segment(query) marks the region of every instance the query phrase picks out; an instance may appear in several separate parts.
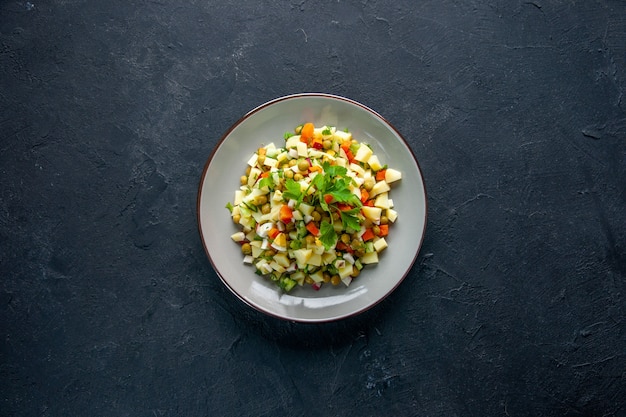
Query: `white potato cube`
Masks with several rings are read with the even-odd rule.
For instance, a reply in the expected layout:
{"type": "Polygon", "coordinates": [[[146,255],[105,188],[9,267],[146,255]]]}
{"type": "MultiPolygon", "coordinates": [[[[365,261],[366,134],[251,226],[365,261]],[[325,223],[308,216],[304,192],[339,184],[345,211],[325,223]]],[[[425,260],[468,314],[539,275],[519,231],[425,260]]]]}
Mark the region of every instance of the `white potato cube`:
{"type": "Polygon", "coordinates": [[[386,209],[390,208],[389,203],[388,194],[389,193],[385,192],[376,196],[375,203],[374,201],[374,206],[379,208],[386,209]]]}
{"type": "Polygon", "coordinates": [[[403,177],[402,176],[401,172],[391,168],[387,168],[386,172],[385,173],[385,180],[387,183],[391,183],[399,180],[403,177]]]}
{"type": "Polygon", "coordinates": [[[380,222],[380,218],[382,213],[382,209],[378,207],[374,207],[364,206],[361,209],[364,216],[368,219],[377,224],[380,222]]]}
{"type": "Polygon", "coordinates": [[[367,162],[372,170],[377,171],[383,168],[378,158],[377,155],[371,155],[367,162]]]}
{"type": "Polygon", "coordinates": [[[390,190],[390,187],[385,180],[381,180],[375,184],[370,192],[370,198],[372,198],[377,195],[381,193],[386,192],[390,190]]]}
{"type": "Polygon", "coordinates": [[[376,252],[369,252],[364,255],[364,256],[360,258],[362,264],[374,264],[378,263],[378,253],[376,252]]]}
{"type": "Polygon", "coordinates": [[[372,149],[368,146],[364,144],[361,144],[357,151],[355,157],[354,155],[354,159],[358,161],[363,163],[367,162],[373,153],[372,149]]]}
{"type": "Polygon", "coordinates": [[[380,252],[388,247],[388,245],[385,239],[384,238],[380,238],[375,241],[374,242],[374,247],[376,251],[376,252],[380,252]]]}
{"type": "Polygon", "coordinates": [[[298,152],[298,156],[301,157],[307,157],[308,155],[307,144],[303,142],[298,142],[296,148],[298,152]]]}

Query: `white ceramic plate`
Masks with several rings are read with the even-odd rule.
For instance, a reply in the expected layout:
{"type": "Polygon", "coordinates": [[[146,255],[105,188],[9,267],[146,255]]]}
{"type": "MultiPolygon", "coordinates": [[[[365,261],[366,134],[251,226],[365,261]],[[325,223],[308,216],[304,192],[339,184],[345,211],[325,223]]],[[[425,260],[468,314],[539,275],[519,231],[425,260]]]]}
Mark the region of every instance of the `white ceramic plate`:
{"type": "Polygon", "coordinates": [[[349,99],[327,94],[307,93],[282,97],[261,105],[248,113],[225,133],[206,163],[200,182],[197,203],[199,229],[205,250],[215,270],[227,287],[239,298],[251,307],[275,317],[298,322],[321,322],[338,320],[367,310],[382,300],[398,287],[413,265],[420,249],[425,232],[427,212],[426,190],[418,163],[404,138],[376,112],[361,104],[349,99]],[[341,129],[348,128],[359,142],[369,143],[382,163],[401,171],[403,176],[401,181],[394,183],[390,194],[399,215],[387,238],[389,246],[381,255],[378,265],[367,266],[349,287],[325,285],[318,292],[306,285],[302,287],[297,286],[287,295],[266,278],[255,275],[253,266],[243,265],[240,247],[229,237],[239,229],[231,220],[225,205],[233,200],[248,159],[258,147],[273,142],[277,145],[284,143],[283,134],[303,122],[312,122],[316,125],[331,125],[341,129]]]}

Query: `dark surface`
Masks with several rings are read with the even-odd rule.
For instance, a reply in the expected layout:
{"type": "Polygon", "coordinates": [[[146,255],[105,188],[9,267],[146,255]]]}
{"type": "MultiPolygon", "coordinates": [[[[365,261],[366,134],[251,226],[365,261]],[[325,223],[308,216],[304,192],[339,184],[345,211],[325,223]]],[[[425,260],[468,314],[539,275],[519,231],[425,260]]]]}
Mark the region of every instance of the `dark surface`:
{"type": "Polygon", "coordinates": [[[626,3],[622,1],[407,1],[256,1],[0,1],[0,415],[9,416],[331,415],[336,416],[626,416],[626,98],[626,3]],[[382,113],[407,138],[423,169],[429,194],[429,223],[422,251],[408,278],[387,300],[362,316],[326,325],[300,325],[269,318],[246,307],[223,287],[202,250],[195,216],[197,188],[204,163],[223,132],[247,111],[271,98],[304,91],[333,92],[359,101],[382,113]]]}

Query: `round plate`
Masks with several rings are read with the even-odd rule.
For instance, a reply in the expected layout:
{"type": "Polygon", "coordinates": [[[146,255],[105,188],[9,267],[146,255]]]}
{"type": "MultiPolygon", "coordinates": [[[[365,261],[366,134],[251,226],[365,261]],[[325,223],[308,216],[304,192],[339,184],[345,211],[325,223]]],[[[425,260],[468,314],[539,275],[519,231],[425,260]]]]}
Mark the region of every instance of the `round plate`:
{"type": "Polygon", "coordinates": [[[401,282],[408,273],[416,259],[425,233],[427,210],[426,189],[418,163],[409,146],[400,133],[373,110],[350,99],[327,94],[307,93],[282,97],[261,105],[248,113],[227,131],[211,154],[204,168],[200,182],[197,203],[199,229],[204,248],[213,267],[225,285],[239,298],[250,306],[264,313],[283,319],[300,322],[322,322],[338,320],[363,312],[387,297],[401,282]],[[358,141],[370,144],[382,163],[402,172],[402,179],[393,184],[390,194],[399,217],[390,229],[387,249],[380,253],[379,264],[367,266],[349,287],[325,285],[317,292],[309,286],[296,286],[288,295],[266,278],[256,275],[252,266],[244,264],[239,245],[229,237],[239,229],[231,220],[226,204],[232,202],[248,160],[256,149],[271,142],[282,147],[284,133],[305,122],[312,122],[316,125],[331,125],[343,130],[347,127],[358,141]]]}

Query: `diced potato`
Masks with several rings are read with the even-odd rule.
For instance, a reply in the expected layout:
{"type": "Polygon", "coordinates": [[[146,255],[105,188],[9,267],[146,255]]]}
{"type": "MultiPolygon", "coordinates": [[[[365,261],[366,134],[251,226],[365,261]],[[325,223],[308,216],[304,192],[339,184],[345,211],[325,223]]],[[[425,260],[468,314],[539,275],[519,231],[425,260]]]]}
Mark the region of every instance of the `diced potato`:
{"type": "Polygon", "coordinates": [[[392,223],[396,221],[398,214],[394,209],[387,209],[386,211],[386,215],[387,217],[392,223]]]}
{"type": "Polygon", "coordinates": [[[286,253],[282,252],[280,253],[279,253],[274,256],[274,260],[280,265],[286,268],[290,267],[290,261],[288,258],[286,253]]]}
{"type": "MultiPolygon", "coordinates": [[[[314,128],[314,133],[313,131],[314,138],[322,138],[324,137],[322,133],[325,130],[329,128],[326,126],[322,126],[324,127],[320,127],[314,128]]],[[[328,138],[328,135],[327,136],[328,138]]]]}
{"type": "Polygon", "coordinates": [[[332,263],[336,258],[336,254],[334,249],[330,249],[332,250],[327,251],[322,254],[322,261],[324,265],[327,265],[332,263]]]}
{"type": "Polygon", "coordinates": [[[250,216],[241,216],[239,223],[241,225],[248,228],[253,228],[255,225],[255,220],[250,216]]]}
{"type": "Polygon", "coordinates": [[[319,270],[311,274],[309,274],[309,277],[314,280],[313,281],[318,283],[323,282],[323,274],[321,270],[319,270]]]}
{"type": "Polygon", "coordinates": [[[388,245],[385,239],[381,237],[381,238],[378,239],[374,241],[374,247],[376,251],[376,252],[380,252],[388,247],[388,245]]]}
{"type": "Polygon", "coordinates": [[[274,158],[268,157],[266,157],[263,163],[266,166],[273,168],[277,167],[278,163],[278,160],[274,158]]]}
{"type": "Polygon", "coordinates": [[[390,187],[385,180],[381,180],[375,184],[370,192],[370,198],[372,198],[377,195],[381,193],[386,192],[390,190],[390,187]]]}
{"type": "Polygon", "coordinates": [[[362,257],[361,258],[361,263],[364,264],[374,264],[378,263],[378,256],[377,252],[368,252],[362,257]]]}
{"type": "Polygon", "coordinates": [[[365,144],[361,144],[357,151],[355,157],[354,155],[354,159],[360,162],[365,163],[366,163],[373,153],[372,149],[368,146],[365,144]]]}
{"type": "Polygon", "coordinates": [[[314,210],[314,207],[305,203],[301,203],[299,206],[299,210],[305,215],[311,215],[314,210]]]}
{"type": "Polygon", "coordinates": [[[294,135],[287,139],[285,146],[288,149],[297,147],[298,143],[302,143],[300,140],[300,135],[294,135]]]}
{"type": "Polygon", "coordinates": [[[387,183],[391,183],[401,179],[402,175],[400,171],[391,168],[387,168],[385,174],[385,180],[387,183]]]}
{"type": "Polygon", "coordinates": [[[258,205],[256,199],[261,196],[267,194],[264,190],[258,188],[254,188],[250,193],[243,198],[244,202],[249,204],[258,205]]]}
{"type": "Polygon", "coordinates": [[[376,198],[374,204],[375,207],[379,207],[383,209],[388,209],[389,207],[389,203],[388,194],[389,193],[385,192],[376,196],[376,198]]]}
{"type": "Polygon", "coordinates": [[[249,174],[248,179],[247,186],[252,187],[255,183],[259,176],[262,172],[261,170],[255,167],[252,167],[249,174]]]}
{"type": "Polygon", "coordinates": [[[282,192],[279,190],[275,190],[273,195],[272,198],[272,202],[282,202],[282,192]]]}
{"type": "Polygon", "coordinates": [[[301,286],[304,284],[305,276],[304,272],[299,270],[290,275],[290,278],[294,280],[301,286]]]}
{"type": "Polygon", "coordinates": [[[353,270],[353,265],[348,262],[345,262],[344,266],[341,268],[339,268],[339,278],[344,279],[348,277],[352,274],[353,270]]]}
{"type": "Polygon", "coordinates": [[[274,143],[270,143],[264,147],[266,150],[266,156],[273,158],[280,152],[280,149],[276,147],[274,143]]]}
{"type": "Polygon", "coordinates": [[[237,232],[231,235],[231,239],[236,242],[242,242],[245,238],[245,234],[242,232],[237,232]]]}
{"type": "Polygon", "coordinates": [[[322,264],[322,259],[321,255],[316,253],[312,253],[312,254],[308,260],[307,263],[308,265],[317,266],[321,266],[322,264]]]}
{"type": "Polygon", "coordinates": [[[252,256],[255,258],[259,258],[264,251],[264,250],[260,245],[258,246],[251,246],[252,250],[252,256]]]}
{"type": "Polygon", "coordinates": [[[376,156],[378,155],[371,155],[367,162],[372,170],[377,171],[381,169],[382,169],[382,165],[379,161],[379,158],[376,156]]]}
{"type": "Polygon", "coordinates": [[[250,167],[252,167],[256,166],[258,158],[258,154],[256,153],[254,153],[250,158],[247,163],[250,167]]]}
{"type": "Polygon", "coordinates": [[[251,230],[253,231],[249,231],[246,235],[246,238],[250,243],[252,246],[254,242],[258,243],[259,242],[255,240],[256,236],[256,232],[255,230],[251,230]]]}
{"type": "Polygon", "coordinates": [[[245,198],[245,193],[241,190],[236,190],[235,193],[234,201],[233,202],[235,206],[237,206],[242,203],[244,196],[245,198]]]}
{"type": "Polygon", "coordinates": [[[363,177],[365,173],[364,169],[359,165],[354,163],[351,163],[349,166],[350,170],[351,170],[357,173],[358,176],[363,177]]]}
{"type": "Polygon", "coordinates": [[[379,223],[382,212],[382,209],[378,207],[374,207],[364,206],[361,209],[365,217],[375,223],[379,223]]]}
{"type": "Polygon", "coordinates": [[[307,157],[308,155],[307,144],[303,142],[298,142],[296,148],[298,152],[298,156],[301,157],[307,157]]]}
{"type": "Polygon", "coordinates": [[[333,137],[333,138],[338,140],[341,142],[348,140],[352,140],[352,134],[349,132],[339,131],[335,131],[333,137]]]}
{"type": "Polygon", "coordinates": [[[267,261],[263,259],[260,260],[260,261],[255,264],[255,267],[264,274],[268,274],[272,272],[273,269],[267,261]]]}
{"type": "Polygon", "coordinates": [[[282,162],[287,160],[288,156],[288,152],[284,151],[280,153],[276,156],[277,161],[282,162]]]}
{"type": "Polygon", "coordinates": [[[273,270],[279,273],[281,273],[285,272],[285,267],[284,267],[276,262],[277,261],[273,261],[269,263],[269,265],[272,269],[273,270]]]}
{"type": "Polygon", "coordinates": [[[313,149],[309,149],[308,152],[309,159],[310,158],[321,158],[325,156],[326,155],[324,152],[313,149]]]}
{"type": "Polygon", "coordinates": [[[312,255],[312,250],[310,249],[298,249],[293,251],[293,257],[298,265],[299,268],[304,268],[311,257],[312,255]]]}
{"type": "Polygon", "coordinates": [[[309,248],[312,249],[314,255],[320,255],[320,256],[324,253],[325,249],[320,240],[316,238],[316,242],[309,248]]]}

